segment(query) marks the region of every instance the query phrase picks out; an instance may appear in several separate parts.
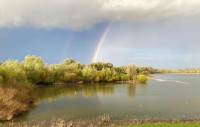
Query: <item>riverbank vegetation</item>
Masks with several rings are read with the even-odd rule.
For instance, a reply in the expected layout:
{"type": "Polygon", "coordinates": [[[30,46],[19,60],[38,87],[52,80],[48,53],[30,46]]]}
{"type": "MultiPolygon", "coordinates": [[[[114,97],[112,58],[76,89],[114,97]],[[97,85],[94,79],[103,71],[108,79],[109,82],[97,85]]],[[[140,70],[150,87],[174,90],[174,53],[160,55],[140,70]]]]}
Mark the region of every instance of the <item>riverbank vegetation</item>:
{"type": "Polygon", "coordinates": [[[29,86],[25,86],[22,84],[10,84],[8,85],[0,86],[0,120],[11,120],[14,116],[22,113],[28,110],[31,105],[33,102],[35,98],[31,90],[31,87],[29,86]]]}
{"type": "Polygon", "coordinates": [[[163,124],[157,123],[159,124],[148,124],[134,125],[122,126],[125,127],[200,127],[200,123],[185,124],[181,123],[177,124],[165,124],[167,123],[163,124]]]}
{"type": "Polygon", "coordinates": [[[96,62],[98,63],[92,63],[88,65],[85,65],[75,61],[72,59],[66,59],[62,62],[58,64],[49,65],[44,63],[41,57],[33,56],[26,56],[22,63],[15,60],[7,60],[0,64],[0,120],[9,120],[13,118],[13,116],[17,115],[24,112],[28,110],[31,104],[34,100],[31,89],[34,85],[32,84],[41,85],[39,84],[46,85],[55,84],[53,85],[71,83],[69,84],[88,83],[94,84],[97,83],[109,83],[123,81],[131,81],[131,83],[140,83],[144,84],[147,80],[147,77],[138,71],[136,66],[134,65],[115,67],[110,63],[96,62]]]}
{"type": "MultiPolygon", "coordinates": [[[[95,84],[119,82],[124,83],[133,83],[144,84],[148,81],[147,75],[157,73],[169,73],[173,71],[159,69],[155,69],[151,67],[138,67],[134,65],[123,66],[115,67],[112,63],[108,63],[98,62],[85,65],[75,61],[72,59],[66,59],[62,62],[58,64],[49,65],[44,63],[41,57],[33,56],[26,56],[22,63],[15,60],[7,60],[4,62],[0,63],[0,120],[9,120],[13,118],[13,116],[20,114],[28,110],[31,105],[35,100],[35,96],[32,94],[33,88],[40,84],[45,85],[49,85],[53,84],[56,85],[69,83],[70,84],[85,84],[83,83],[95,84]]],[[[187,72],[194,73],[197,71],[191,71],[187,70],[187,72]]],[[[85,96],[88,96],[90,93],[85,92],[85,96]]],[[[50,96],[51,92],[47,91],[46,93],[50,96]]],[[[106,92],[112,92],[112,88],[110,90],[106,92]]],[[[76,93],[76,90],[74,90],[73,93],[76,93]]],[[[66,93],[69,94],[69,92],[66,93]]]]}
{"type": "Polygon", "coordinates": [[[8,60],[0,64],[0,83],[3,84],[15,83],[19,83],[46,84],[50,84],[73,83],[89,83],[110,82],[125,81],[129,81],[129,80],[141,83],[146,83],[147,79],[145,75],[144,70],[138,68],[134,65],[115,67],[110,63],[96,62],[98,63],[92,63],[88,65],[85,65],[75,61],[72,59],[66,59],[62,62],[58,64],[49,65],[45,64],[44,63],[41,57],[33,56],[26,56],[24,60],[21,62],[16,61],[12,60],[8,60]]]}
{"type": "Polygon", "coordinates": [[[114,67],[112,63],[107,63],[99,62],[93,63],[86,65],[79,63],[72,59],[66,59],[62,62],[58,64],[49,65],[44,63],[41,57],[33,56],[26,56],[22,63],[15,60],[7,60],[4,62],[0,63],[0,84],[11,84],[15,83],[28,84],[53,84],[76,83],[94,83],[109,82],[128,81],[134,83],[146,83],[147,79],[146,75],[150,74],[161,73],[200,73],[200,69],[196,68],[186,69],[157,69],[150,67],[141,67],[133,65],[114,67]]]}
{"type": "Polygon", "coordinates": [[[58,119],[46,120],[42,120],[19,122],[10,122],[0,123],[0,126],[7,127],[89,127],[87,126],[92,127],[199,127],[200,125],[200,121],[199,119],[191,120],[172,120],[174,119],[168,120],[161,120],[152,118],[146,119],[132,119],[114,120],[110,119],[110,116],[108,120],[101,117],[103,116],[100,116],[96,118],[86,119],[78,119],[74,120],[66,119],[58,119]]]}

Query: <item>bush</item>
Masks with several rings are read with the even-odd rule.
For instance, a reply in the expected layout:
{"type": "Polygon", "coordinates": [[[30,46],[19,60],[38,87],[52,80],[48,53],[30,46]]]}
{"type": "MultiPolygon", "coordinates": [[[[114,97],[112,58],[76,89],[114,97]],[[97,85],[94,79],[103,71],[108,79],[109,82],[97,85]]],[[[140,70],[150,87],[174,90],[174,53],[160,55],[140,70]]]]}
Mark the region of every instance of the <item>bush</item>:
{"type": "Polygon", "coordinates": [[[28,110],[32,104],[35,99],[35,97],[32,91],[31,92],[32,88],[31,86],[25,86],[22,84],[6,84],[8,85],[0,86],[0,120],[9,120],[13,118],[14,116],[22,113],[28,110]]]}
{"type": "Polygon", "coordinates": [[[141,74],[139,74],[139,76],[138,74],[136,78],[139,83],[144,84],[146,83],[148,79],[145,75],[141,74]]]}

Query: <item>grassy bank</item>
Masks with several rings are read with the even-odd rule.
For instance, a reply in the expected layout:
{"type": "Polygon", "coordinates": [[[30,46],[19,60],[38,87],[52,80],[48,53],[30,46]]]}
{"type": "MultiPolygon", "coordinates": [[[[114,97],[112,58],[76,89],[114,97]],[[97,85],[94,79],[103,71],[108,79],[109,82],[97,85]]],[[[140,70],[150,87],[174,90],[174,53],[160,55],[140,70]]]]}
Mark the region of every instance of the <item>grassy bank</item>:
{"type": "Polygon", "coordinates": [[[0,127],[200,127],[200,119],[186,120],[169,120],[149,119],[132,119],[116,120],[112,120],[109,116],[105,115],[95,118],[87,119],[79,119],[73,120],[69,118],[70,119],[61,119],[43,120],[29,121],[19,122],[15,122],[11,121],[2,123],[0,121],[0,127]]]}
{"type": "Polygon", "coordinates": [[[162,124],[156,123],[158,124],[148,124],[134,125],[122,126],[125,127],[200,127],[200,124],[198,123],[182,124],[184,123],[176,124],[162,124]]]}
{"type": "Polygon", "coordinates": [[[34,96],[31,91],[31,87],[29,86],[22,85],[17,84],[13,85],[8,84],[6,85],[0,85],[0,120],[10,120],[15,116],[20,114],[28,110],[32,103],[34,99],[34,96]]]}

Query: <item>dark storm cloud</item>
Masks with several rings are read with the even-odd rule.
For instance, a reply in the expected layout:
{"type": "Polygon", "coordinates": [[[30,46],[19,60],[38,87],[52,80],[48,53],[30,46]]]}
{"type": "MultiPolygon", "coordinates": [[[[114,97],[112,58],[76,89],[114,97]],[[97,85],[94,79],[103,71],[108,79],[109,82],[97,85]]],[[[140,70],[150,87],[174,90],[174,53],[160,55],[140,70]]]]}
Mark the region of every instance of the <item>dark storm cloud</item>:
{"type": "Polygon", "coordinates": [[[131,22],[153,22],[161,20],[169,19],[175,17],[185,17],[193,15],[199,15],[200,11],[200,0],[58,0],[0,0],[0,27],[6,27],[29,26],[33,26],[41,28],[66,28],[76,30],[78,30],[90,27],[100,22],[126,21],[131,22]]]}

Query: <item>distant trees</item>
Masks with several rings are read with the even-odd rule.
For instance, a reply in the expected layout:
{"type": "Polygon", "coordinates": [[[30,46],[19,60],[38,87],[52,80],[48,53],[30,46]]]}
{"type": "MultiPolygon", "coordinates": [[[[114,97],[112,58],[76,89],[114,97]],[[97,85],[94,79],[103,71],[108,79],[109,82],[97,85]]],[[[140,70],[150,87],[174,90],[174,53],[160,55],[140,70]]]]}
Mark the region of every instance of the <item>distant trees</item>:
{"type": "Polygon", "coordinates": [[[158,69],[150,67],[136,67],[137,74],[146,74],[144,75],[151,74],[160,73],[164,74],[169,73],[200,73],[200,68],[192,68],[178,69],[172,69],[162,68],[158,69]]]}
{"type": "Polygon", "coordinates": [[[76,61],[72,59],[66,59],[62,62],[58,64],[49,65],[45,64],[44,63],[41,57],[39,57],[32,55],[34,56],[26,56],[22,62],[20,64],[18,61],[8,60],[2,63],[0,63],[0,84],[7,83],[24,82],[36,84],[46,84],[61,83],[65,83],[72,82],[70,83],[93,82],[108,82],[123,81],[141,79],[143,80],[143,78],[138,78],[137,75],[145,71],[143,68],[139,68],[139,71],[137,70],[138,68],[134,65],[115,67],[114,67],[112,63],[104,63],[102,62],[92,63],[88,65],[83,65],[76,61]]]}
{"type": "Polygon", "coordinates": [[[200,68],[188,68],[184,69],[181,69],[177,70],[177,73],[200,73],[200,68]]]}

